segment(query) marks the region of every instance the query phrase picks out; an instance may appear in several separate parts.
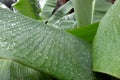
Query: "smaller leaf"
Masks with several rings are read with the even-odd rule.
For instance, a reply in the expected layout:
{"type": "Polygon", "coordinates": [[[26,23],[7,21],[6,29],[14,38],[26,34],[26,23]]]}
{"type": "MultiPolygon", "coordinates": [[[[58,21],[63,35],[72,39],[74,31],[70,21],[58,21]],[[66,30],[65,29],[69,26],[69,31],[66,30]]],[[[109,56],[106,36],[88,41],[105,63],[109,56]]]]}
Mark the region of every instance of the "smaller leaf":
{"type": "Polygon", "coordinates": [[[91,42],[92,42],[96,33],[99,23],[94,23],[96,24],[89,25],[84,27],[76,28],[73,30],[68,30],[69,33],[73,34],[73,35],[88,41],[91,42]]]}
{"type": "Polygon", "coordinates": [[[38,15],[40,10],[38,7],[38,4],[36,0],[21,0],[14,5],[15,9],[17,9],[17,11],[26,16],[36,19],[40,19],[40,16],[38,15]]]}
{"type": "Polygon", "coordinates": [[[53,27],[64,30],[68,30],[73,29],[76,27],[77,23],[75,19],[74,13],[67,15],[60,19],[56,21],[53,25],[53,27]]]}
{"type": "Polygon", "coordinates": [[[43,8],[41,14],[40,12],[40,16],[45,20],[48,20],[51,16],[53,11],[56,6],[57,0],[47,0],[43,8]]]}
{"type": "Polygon", "coordinates": [[[61,6],[50,18],[48,22],[49,23],[53,24],[54,23],[58,20],[66,15],[67,15],[68,12],[73,8],[72,1],[68,1],[68,2],[61,6]]]}
{"type": "Polygon", "coordinates": [[[99,22],[101,19],[112,5],[113,4],[105,0],[96,0],[95,8],[94,13],[94,17],[93,22],[99,22]]]}

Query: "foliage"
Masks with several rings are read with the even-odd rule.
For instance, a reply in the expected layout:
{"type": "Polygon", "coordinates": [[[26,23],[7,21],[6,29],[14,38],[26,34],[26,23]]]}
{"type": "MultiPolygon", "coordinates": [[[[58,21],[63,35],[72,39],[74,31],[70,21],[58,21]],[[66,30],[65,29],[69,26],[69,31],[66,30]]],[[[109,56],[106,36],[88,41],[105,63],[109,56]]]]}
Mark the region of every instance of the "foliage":
{"type": "MultiPolygon", "coordinates": [[[[120,71],[119,62],[120,62],[119,58],[120,50],[119,52],[120,45],[119,47],[120,42],[119,38],[120,33],[119,28],[120,25],[119,21],[120,15],[120,10],[119,6],[120,4],[120,0],[117,0],[114,5],[106,0],[86,0],[80,1],[74,0],[70,0],[61,6],[53,13],[54,10],[58,1],[56,0],[47,0],[42,10],[38,6],[38,0],[21,0],[13,5],[8,6],[10,9],[12,6],[18,11],[15,13],[7,9],[0,8],[0,80],[119,80],[120,71]],[[69,12],[74,8],[75,12],[69,12]]],[[[13,0],[0,0],[3,4],[13,0]]]]}
{"type": "Polygon", "coordinates": [[[120,6],[120,1],[118,1],[120,0],[116,1],[115,5],[112,6],[107,13],[103,18],[100,23],[97,33],[94,40],[93,47],[93,70],[96,71],[106,73],[114,76],[120,78],[119,75],[120,75],[119,71],[120,67],[118,66],[120,61],[119,58],[120,50],[119,52],[120,46],[118,45],[120,45],[119,41],[120,33],[120,28],[119,30],[120,24],[119,22],[120,18],[120,11],[119,4],[120,6]],[[108,68],[105,68],[106,67],[108,68]]]}

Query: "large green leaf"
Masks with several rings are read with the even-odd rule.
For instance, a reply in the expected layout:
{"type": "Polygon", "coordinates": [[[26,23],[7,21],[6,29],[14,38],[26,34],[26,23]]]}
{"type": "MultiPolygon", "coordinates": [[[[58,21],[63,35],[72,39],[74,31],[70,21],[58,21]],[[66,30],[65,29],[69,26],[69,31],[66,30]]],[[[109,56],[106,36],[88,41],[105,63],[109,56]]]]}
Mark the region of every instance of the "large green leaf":
{"type": "Polygon", "coordinates": [[[116,77],[120,78],[120,65],[119,67],[120,61],[120,6],[119,8],[120,4],[120,0],[116,0],[115,4],[109,9],[107,13],[101,21],[96,35],[94,40],[93,47],[93,57],[92,55],[93,61],[93,70],[99,72],[105,73],[116,77]]]}
{"type": "MultiPolygon", "coordinates": [[[[91,56],[90,58],[91,52],[91,47],[88,43],[83,40],[77,38],[66,32],[64,32],[61,30],[54,28],[51,26],[43,23],[15,13],[0,8],[0,61],[1,59],[0,68],[1,66],[0,71],[2,70],[4,72],[0,72],[4,74],[0,74],[0,80],[11,80],[16,80],[15,78],[13,79],[12,78],[10,74],[12,74],[14,73],[8,71],[11,70],[14,68],[16,69],[17,66],[11,67],[10,67],[13,63],[16,64],[21,65],[19,64],[26,66],[27,68],[31,68],[35,70],[48,75],[56,78],[60,80],[92,80],[91,61],[91,56]],[[4,68],[4,67],[8,67],[9,68],[4,68]]],[[[18,74],[15,74],[14,75],[14,76],[18,75],[17,76],[21,73],[25,74],[27,70],[22,69],[23,71],[18,74]]],[[[31,74],[37,74],[37,72],[31,71],[31,74]]],[[[32,79],[35,80],[35,79],[36,78],[32,79]]]]}
{"type": "Polygon", "coordinates": [[[40,9],[39,9],[37,0],[19,0],[19,2],[17,2],[14,6],[16,10],[17,8],[17,11],[26,16],[36,19],[40,19],[39,13],[40,9]]]}

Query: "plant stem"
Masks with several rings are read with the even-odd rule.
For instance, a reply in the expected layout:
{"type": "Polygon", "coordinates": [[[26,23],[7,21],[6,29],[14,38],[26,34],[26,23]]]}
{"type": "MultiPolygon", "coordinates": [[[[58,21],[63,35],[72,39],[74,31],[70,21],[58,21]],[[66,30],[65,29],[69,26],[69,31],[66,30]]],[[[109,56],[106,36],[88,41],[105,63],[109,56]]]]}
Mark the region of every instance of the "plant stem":
{"type": "Polygon", "coordinates": [[[85,26],[91,24],[92,14],[92,1],[94,0],[72,0],[74,6],[75,14],[75,15],[78,25],[76,25],[80,27],[81,26],[85,26]]]}

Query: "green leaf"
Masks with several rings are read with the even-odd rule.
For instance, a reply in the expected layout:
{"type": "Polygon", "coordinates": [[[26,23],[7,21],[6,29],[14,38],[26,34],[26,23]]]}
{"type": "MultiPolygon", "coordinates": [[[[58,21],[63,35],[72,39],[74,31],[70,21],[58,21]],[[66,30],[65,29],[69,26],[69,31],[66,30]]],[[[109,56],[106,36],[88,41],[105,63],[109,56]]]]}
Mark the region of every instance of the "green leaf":
{"type": "Polygon", "coordinates": [[[75,12],[75,16],[79,27],[84,26],[91,24],[92,14],[92,1],[94,0],[72,0],[73,2],[75,12]]]}
{"type": "Polygon", "coordinates": [[[95,6],[94,17],[94,22],[99,22],[103,17],[108,10],[112,5],[112,3],[111,3],[106,0],[96,0],[95,6]]]}
{"type": "Polygon", "coordinates": [[[93,61],[93,70],[99,72],[105,73],[116,77],[119,78],[120,78],[120,65],[119,67],[120,61],[120,6],[119,8],[120,4],[120,0],[116,0],[115,4],[111,7],[101,21],[96,35],[94,40],[93,47],[93,57],[92,55],[93,61]]]}
{"type": "Polygon", "coordinates": [[[37,0],[19,0],[19,2],[17,2],[14,6],[16,10],[17,8],[17,11],[26,16],[36,19],[40,19],[39,13],[40,9],[38,7],[39,4],[38,4],[37,0]]]}
{"type": "Polygon", "coordinates": [[[99,23],[94,23],[96,24],[92,24],[84,27],[76,28],[72,30],[68,30],[68,32],[79,38],[81,38],[88,41],[92,43],[97,30],[99,23]]]}
{"type": "MultiPolygon", "coordinates": [[[[91,45],[85,41],[77,38],[68,33],[58,29],[51,27],[53,26],[47,25],[39,21],[23,16],[19,14],[14,13],[0,8],[0,58],[1,60],[5,60],[7,63],[12,65],[13,62],[23,65],[27,67],[48,75],[60,80],[92,80],[93,75],[91,69],[91,45]],[[10,61],[10,62],[7,61],[11,60],[10,61]]],[[[0,74],[0,80],[9,80],[13,77],[10,77],[7,75],[12,74],[12,72],[6,72],[9,70],[7,70],[3,67],[7,65],[2,66],[3,63],[1,63],[2,68],[0,68],[0,69],[4,69],[5,74],[2,76],[4,74],[0,74]],[[7,77],[8,79],[4,79],[4,77],[7,77]]],[[[10,66],[8,66],[10,70],[12,70],[10,66]]],[[[27,72],[25,71],[26,72],[21,72],[24,74],[27,72]]],[[[13,79],[11,80],[16,80],[17,79],[13,79]]],[[[31,74],[35,74],[31,72],[31,74]]],[[[27,78],[23,79],[25,80],[27,78]]],[[[15,76],[18,74],[14,75],[15,76]]]]}
{"type": "Polygon", "coordinates": [[[48,21],[49,24],[53,24],[54,23],[58,20],[62,18],[67,15],[72,8],[73,8],[72,1],[69,1],[63,5],[52,15],[48,21]]]}
{"type": "Polygon", "coordinates": [[[56,7],[57,1],[58,0],[47,0],[43,8],[41,14],[40,12],[41,17],[45,20],[48,20],[52,15],[52,13],[55,7],[56,7]]]}

